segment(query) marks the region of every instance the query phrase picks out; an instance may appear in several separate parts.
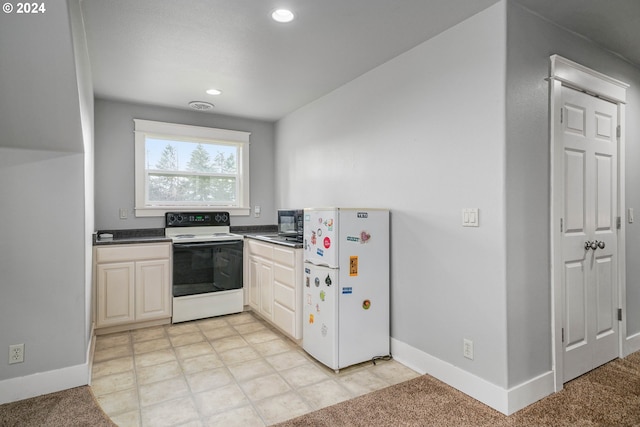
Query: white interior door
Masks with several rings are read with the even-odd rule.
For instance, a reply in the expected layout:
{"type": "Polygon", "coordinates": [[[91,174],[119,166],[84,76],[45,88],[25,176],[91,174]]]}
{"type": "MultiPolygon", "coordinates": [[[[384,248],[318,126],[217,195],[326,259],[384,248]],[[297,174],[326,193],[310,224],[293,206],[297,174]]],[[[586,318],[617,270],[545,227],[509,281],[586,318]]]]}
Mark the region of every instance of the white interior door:
{"type": "Polygon", "coordinates": [[[584,93],[562,86],[562,112],[561,121],[563,152],[563,191],[562,270],[563,314],[563,381],[568,381],[617,357],[619,337],[617,313],[618,301],[617,262],[618,151],[616,133],[618,120],[617,115],[617,105],[584,93]]]}

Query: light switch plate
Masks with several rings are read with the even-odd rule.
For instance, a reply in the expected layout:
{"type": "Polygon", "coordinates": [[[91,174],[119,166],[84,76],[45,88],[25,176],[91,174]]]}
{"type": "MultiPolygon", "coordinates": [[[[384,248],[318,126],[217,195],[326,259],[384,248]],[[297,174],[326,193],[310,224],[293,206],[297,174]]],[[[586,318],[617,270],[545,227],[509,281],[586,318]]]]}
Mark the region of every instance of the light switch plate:
{"type": "Polygon", "coordinates": [[[463,339],[463,356],[468,359],[473,360],[474,356],[473,341],[467,338],[463,339]]]}
{"type": "Polygon", "coordinates": [[[465,227],[479,227],[479,208],[466,208],[462,210],[462,225],[465,227]]]}

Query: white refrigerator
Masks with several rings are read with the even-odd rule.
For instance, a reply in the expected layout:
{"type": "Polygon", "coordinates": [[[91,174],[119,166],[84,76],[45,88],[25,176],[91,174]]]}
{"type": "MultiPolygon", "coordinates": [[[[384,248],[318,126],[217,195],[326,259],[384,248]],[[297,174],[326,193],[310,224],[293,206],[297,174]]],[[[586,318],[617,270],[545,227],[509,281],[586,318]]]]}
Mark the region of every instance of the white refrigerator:
{"type": "Polygon", "coordinates": [[[389,211],[380,209],[308,208],[304,210],[304,259],[303,306],[303,347],[306,352],[325,365],[335,370],[390,354],[389,295],[389,211]]]}

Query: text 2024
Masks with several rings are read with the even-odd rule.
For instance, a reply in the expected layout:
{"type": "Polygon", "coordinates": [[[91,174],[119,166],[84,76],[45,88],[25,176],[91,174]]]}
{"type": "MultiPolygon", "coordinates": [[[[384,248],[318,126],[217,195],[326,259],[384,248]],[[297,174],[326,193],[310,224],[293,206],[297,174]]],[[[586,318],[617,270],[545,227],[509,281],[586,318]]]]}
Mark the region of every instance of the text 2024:
{"type": "Polygon", "coordinates": [[[39,3],[34,2],[32,3],[16,3],[16,14],[31,14],[46,13],[46,8],[44,3],[39,3]]]}

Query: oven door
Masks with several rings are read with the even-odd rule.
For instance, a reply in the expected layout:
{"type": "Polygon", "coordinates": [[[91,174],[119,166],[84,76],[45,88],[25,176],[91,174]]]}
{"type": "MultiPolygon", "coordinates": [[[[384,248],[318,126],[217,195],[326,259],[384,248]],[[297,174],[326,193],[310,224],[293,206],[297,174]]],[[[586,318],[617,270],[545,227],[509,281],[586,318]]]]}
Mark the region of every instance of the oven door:
{"type": "Polygon", "coordinates": [[[242,288],[243,278],[243,241],[239,240],[229,241],[208,242],[196,243],[173,243],[173,296],[176,297],[224,291],[242,288]]]}

